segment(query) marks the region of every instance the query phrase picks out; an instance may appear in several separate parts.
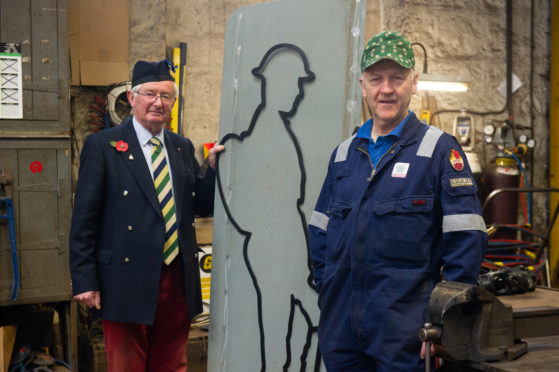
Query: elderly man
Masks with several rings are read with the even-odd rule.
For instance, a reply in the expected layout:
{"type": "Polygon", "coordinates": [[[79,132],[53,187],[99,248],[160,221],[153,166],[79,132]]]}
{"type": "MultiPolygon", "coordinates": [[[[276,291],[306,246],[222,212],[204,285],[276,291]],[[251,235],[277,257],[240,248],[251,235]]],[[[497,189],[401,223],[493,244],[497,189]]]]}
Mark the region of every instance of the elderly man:
{"type": "MultiPolygon", "coordinates": [[[[189,140],[164,129],[178,92],[167,61],[155,63],[140,61],[133,67],[132,90],[128,92],[128,98],[133,110],[133,117],[129,117],[120,126],[87,136],[82,153],[70,233],[70,263],[74,298],[91,308],[98,309],[102,318],[109,371],[186,371],[186,344],[191,319],[202,311],[201,292],[194,226],[194,215],[207,215],[212,213],[215,175],[212,169],[201,179],[199,165],[194,156],[194,147],[189,140]]],[[[210,165],[214,165],[215,153],[224,149],[219,145],[210,152],[210,165]]]]}
{"type": "Polygon", "coordinates": [[[475,183],[463,152],[455,138],[438,129],[421,123],[409,108],[411,97],[417,90],[418,74],[413,71],[414,55],[409,41],[398,32],[385,31],[369,39],[362,57],[362,94],[372,111],[372,119],[364,123],[355,135],[338,146],[332,154],[325,182],[309,224],[310,247],[321,312],[319,327],[320,348],[328,371],[423,371],[424,365],[420,357],[421,344],[416,333],[426,319],[430,294],[436,283],[442,280],[476,283],[487,237],[475,183]]]}

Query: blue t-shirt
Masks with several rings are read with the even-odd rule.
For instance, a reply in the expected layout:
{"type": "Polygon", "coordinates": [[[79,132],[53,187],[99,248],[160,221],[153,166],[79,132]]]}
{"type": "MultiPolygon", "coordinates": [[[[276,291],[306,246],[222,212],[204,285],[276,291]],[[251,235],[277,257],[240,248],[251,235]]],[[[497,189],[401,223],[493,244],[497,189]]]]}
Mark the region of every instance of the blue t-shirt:
{"type": "Polygon", "coordinates": [[[374,169],[376,169],[377,164],[380,159],[400,137],[403,129],[412,112],[411,109],[407,116],[389,133],[383,136],[378,136],[376,142],[371,138],[373,119],[371,118],[360,127],[356,135],[357,138],[363,138],[369,140],[368,151],[374,169]]]}

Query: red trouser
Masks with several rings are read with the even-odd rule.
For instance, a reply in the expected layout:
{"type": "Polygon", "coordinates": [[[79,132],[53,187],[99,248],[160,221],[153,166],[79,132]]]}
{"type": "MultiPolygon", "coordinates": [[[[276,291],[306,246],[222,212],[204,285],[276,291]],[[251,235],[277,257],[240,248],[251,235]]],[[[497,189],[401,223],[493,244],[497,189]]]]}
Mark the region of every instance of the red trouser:
{"type": "Polygon", "coordinates": [[[185,295],[184,278],[181,259],[179,255],[170,266],[163,264],[159,291],[157,308],[153,325],[149,326],[137,324],[103,320],[103,327],[109,372],[171,372],[186,371],[187,367],[186,347],[190,325],[185,295]]]}

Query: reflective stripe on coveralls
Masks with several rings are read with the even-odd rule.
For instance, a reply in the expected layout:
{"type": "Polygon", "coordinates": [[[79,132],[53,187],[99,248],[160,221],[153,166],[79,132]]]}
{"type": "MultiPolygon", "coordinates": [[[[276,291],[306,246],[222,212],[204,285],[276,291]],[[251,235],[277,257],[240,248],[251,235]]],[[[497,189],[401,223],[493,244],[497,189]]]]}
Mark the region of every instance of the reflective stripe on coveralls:
{"type": "Polygon", "coordinates": [[[418,149],[416,155],[419,156],[430,158],[432,157],[433,152],[440,137],[444,132],[438,128],[431,126],[426,132],[418,149]]]}
{"type": "Polygon", "coordinates": [[[341,162],[346,160],[349,147],[353,140],[356,136],[356,134],[346,140],[339,145],[337,150],[336,155],[334,162],[341,162]]]}
{"type": "Polygon", "coordinates": [[[442,227],[443,233],[450,232],[460,231],[477,230],[487,232],[485,223],[483,219],[480,215],[472,214],[457,214],[455,215],[451,215],[443,216],[442,227]]]}
{"type": "MultiPolygon", "coordinates": [[[[452,215],[444,216],[442,224],[443,233],[448,232],[478,230],[486,232],[485,222],[481,216],[474,214],[458,214],[456,215],[452,215]]],[[[309,225],[311,225],[321,229],[326,232],[329,219],[328,215],[315,211],[314,211],[310,218],[309,225]]]]}
{"type": "Polygon", "coordinates": [[[310,218],[309,225],[311,225],[319,228],[325,231],[327,230],[327,226],[329,219],[329,217],[325,214],[315,211],[314,211],[310,218]]]}

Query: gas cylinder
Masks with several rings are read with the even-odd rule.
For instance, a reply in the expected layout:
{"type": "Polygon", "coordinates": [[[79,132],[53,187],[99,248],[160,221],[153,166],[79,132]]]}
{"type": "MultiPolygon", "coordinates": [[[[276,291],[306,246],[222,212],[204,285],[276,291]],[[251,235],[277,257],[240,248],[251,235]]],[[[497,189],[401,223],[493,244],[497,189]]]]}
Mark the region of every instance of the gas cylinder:
{"type": "MultiPolygon", "coordinates": [[[[483,178],[483,199],[485,200],[492,191],[502,188],[518,188],[520,180],[520,170],[515,160],[509,157],[496,157],[486,168],[483,178]]],[[[502,192],[491,198],[484,211],[483,216],[486,224],[518,224],[518,193],[514,192],[502,192]]],[[[516,230],[508,229],[498,229],[493,238],[510,239],[516,239],[516,230]]]]}

